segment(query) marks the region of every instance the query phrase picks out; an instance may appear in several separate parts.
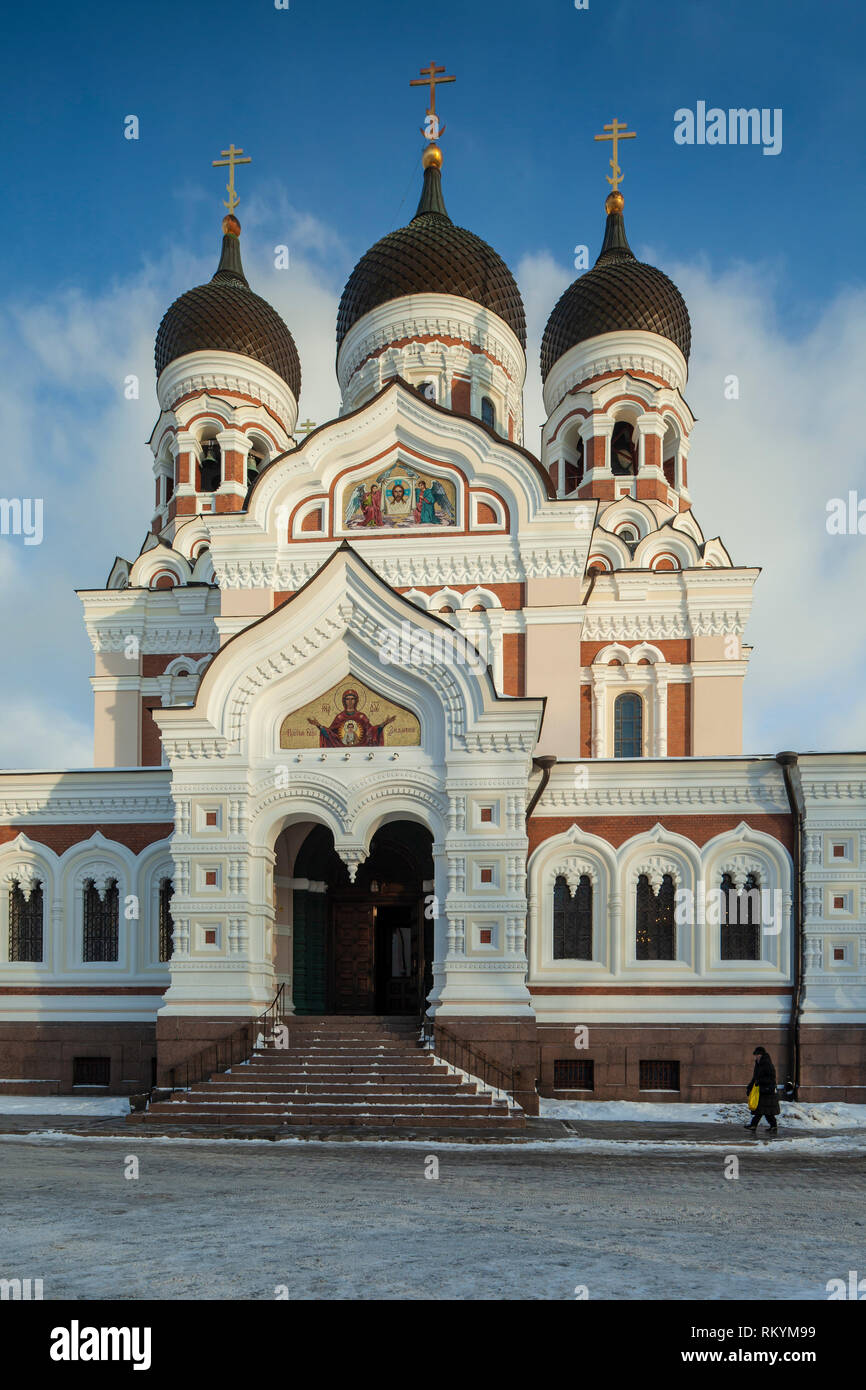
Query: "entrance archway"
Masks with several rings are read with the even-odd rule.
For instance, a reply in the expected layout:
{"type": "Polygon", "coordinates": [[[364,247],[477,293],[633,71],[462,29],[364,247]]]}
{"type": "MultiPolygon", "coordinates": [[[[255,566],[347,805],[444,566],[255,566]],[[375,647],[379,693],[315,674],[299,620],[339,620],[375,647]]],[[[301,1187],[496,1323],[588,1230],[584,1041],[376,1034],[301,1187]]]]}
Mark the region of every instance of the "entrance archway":
{"type": "Polygon", "coordinates": [[[425,913],[425,896],[433,891],[432,835],[425,827],[410,821],[395,821],[382,826],[373,837],[369,856],[358,869],[354,884],[335,850],[332,832],[324,825],[313,825],[297,852],[292,876],[293,1000],[297,1015],[326,1013],[400,1015],[416,1014],[432,988],[433,913],[425,913]]]}

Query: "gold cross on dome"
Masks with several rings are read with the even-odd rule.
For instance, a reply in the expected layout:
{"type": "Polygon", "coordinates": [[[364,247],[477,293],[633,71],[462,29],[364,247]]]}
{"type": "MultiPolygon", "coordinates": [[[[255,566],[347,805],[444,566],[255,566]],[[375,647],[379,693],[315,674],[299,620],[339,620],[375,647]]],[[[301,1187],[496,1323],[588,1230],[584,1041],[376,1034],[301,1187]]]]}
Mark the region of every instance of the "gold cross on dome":
{"type": "Polygon", "coordinates": [[[316,428],[316,423],[308,419],[304,422],[296,426],[295,433],[302,433],[306,436],[314,429],[316,428]]]}
{"type": "Polygon", "coordinates": [[[240,148],[236,149],[232,143],[228,150],[223,150],[221,159],[212,161],[212,167],[229,166],[229,181],[226,187],[229,197],[228,201],[223,200],[231,215],[240,201],[234,186],[234,172],[237,164],[245,164],[251,162],[251,156],[242,157],[244,151],[240,148]]]}
{"type": "Polygon", "coordinates": [[[599,141],[612,141],[612,157],[610,161],[612,176],[606,176],[607,181],[611,184],[614,192],[618,191],[618,186],[624,177],[618,163],[618,140],[636,138],[636,133],[627,131],[627,122],[620,123],[616,117],[612,122],[604,125],[603,130],[608,133],[595,135],[594,140],[599,141]]]}
{"type": "Polygon", "coordinates": [[[430,104],[427,110],[428,122],[429,129],[423,130],[427,140],[435,140],[445,128],[444,122],[440,129],[435,105],[437,85],[454,82],[456,76],[437,76],[445,72],[445,66],[436,66],[432,60],[428,68],[420,70],[421,76],[417,79],[410,80],[410,85],[429,86],[430,90],[430,104]]]}

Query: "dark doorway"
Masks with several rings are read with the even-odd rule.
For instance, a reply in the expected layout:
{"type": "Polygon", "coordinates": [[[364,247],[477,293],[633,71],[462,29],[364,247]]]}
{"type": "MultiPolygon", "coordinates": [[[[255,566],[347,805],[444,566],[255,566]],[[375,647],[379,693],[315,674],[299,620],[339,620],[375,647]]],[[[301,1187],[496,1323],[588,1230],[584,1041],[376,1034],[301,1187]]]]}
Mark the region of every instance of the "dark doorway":
{"type": "Polygon", "coordinates": [[[322,826],[312,828],[296,858],[293,877],[310,885],[293,890],[293,994],[296,1013],[378,1014],[405,1015],[417,1013],[432,988],[433,923],[432,894],[423,887],[433,880],[432,835],[414,822],[400,821],[383,826],[374,836],[369,857],[359,868],[354,885],[334,848],[332,834],[322,826]]]}

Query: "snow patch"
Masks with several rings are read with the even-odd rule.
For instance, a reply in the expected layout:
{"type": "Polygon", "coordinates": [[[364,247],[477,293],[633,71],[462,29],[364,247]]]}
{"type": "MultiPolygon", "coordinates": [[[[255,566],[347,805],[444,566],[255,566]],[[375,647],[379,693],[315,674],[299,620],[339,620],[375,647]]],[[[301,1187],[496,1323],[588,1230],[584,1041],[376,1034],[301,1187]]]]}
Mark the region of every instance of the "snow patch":
{"type": "Polygon", "coordinates": [[[0,1095],[0,1114],[73,1115],[126,1116],[130,1110],[128,1097],[95,1097],[20,1095],[0,1095]]]}
{"type": "MultiPolygon", "coordinates": [[[[556,1099],[540,1098],[540,1117],[544,1119],[609,1122],[641,1122],[675,1124],[730,1124],[737,1121],[745,1123],[749,1116],[745,1103],[672,1103],[609,1101],[567,1101],[556,1099]]],[[[829,1102],[810,1104],[782,1101],[779,1124],[814,1130],[843,1129],[866,1129],[866,1105],[837,1102],[829,1102]]]]}

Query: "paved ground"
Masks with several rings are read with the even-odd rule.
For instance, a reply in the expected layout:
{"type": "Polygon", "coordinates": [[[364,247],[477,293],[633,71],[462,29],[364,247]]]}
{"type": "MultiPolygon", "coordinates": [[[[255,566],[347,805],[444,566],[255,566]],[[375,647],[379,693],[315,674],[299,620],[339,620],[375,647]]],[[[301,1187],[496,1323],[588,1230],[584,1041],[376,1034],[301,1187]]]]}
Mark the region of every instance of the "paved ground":
{"type": "Polygon", "coordinates": [[[754,1140],[704,1144],[692,1151],[624,1148],[600,1153],[575,1148],[287,1143],[164,1142],[131,1134],[126,1138],[4,1138],[0,1146],[0,1277],[44,1278],[44,1298],[271,1299],[282,1284],[292,1299],[573,1299],[580,1284],[592,1299],[827,1298],[826,1282],[856,1269],[866,1274],[866,1161],[862,1152],[816,1145],[805,1154],[778,1141],[756,1146],[754,1140]],[[726,1157],[736,1147],[740,1178],[725,1179],[726,1157]],[[439,1178],[425,1179],[428,1153],[439,1155],[439,1178]],[[123,1177],[128,1154],[139,1158],[139,1179],[123,1177]]]}

